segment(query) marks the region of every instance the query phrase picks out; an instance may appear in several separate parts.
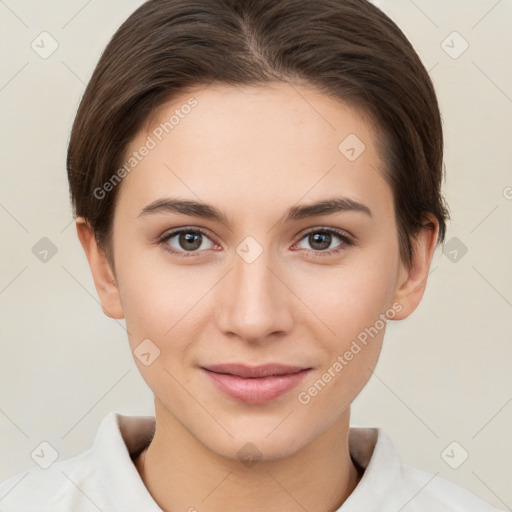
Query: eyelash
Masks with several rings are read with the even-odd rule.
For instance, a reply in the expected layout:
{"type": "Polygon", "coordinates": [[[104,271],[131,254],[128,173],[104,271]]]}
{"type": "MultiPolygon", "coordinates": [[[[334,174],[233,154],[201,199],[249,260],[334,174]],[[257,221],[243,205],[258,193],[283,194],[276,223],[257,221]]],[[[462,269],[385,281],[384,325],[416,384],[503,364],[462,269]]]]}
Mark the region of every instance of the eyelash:
{"type": "MultiPolygon", "coordinates": [[[[301,241],[309,235],[313,233],[331,234],[339,238],[342,242],[337,248],[329,250],[319,251],[311,251],[314,257],[325,257],[343,251],[346,247],[354,244],[353,240],[346,232],[336,228],[321,227],[312,229],[304,233],[297,243],[301,241]]],[[[157,242],[161,245],[166,244],[169,240],[182,233],[199,233],[211,240],[209,234],[203,229],[196,227],[184,227],[172,231],[162,236],[157,242]]],[[[202,251],[178,251],[167,246],[163,249],[179,257],[194,257],[202,251]]]]}

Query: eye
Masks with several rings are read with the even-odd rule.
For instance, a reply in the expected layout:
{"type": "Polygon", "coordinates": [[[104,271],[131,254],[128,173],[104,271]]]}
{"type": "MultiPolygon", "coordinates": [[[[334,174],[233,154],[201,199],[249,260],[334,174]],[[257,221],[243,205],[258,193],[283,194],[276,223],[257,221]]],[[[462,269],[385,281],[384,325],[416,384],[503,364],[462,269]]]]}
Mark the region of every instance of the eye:
{"type": "Polygon", "coordinates": [[[176,255],[185,257],[194,256],[201,249],[205,250],[213,248],[215,245],[209,237],[206,232],[199,228],[193,228],[185,227],[170,232],[163,236],[159,241],[159,243],[164,245],[164,249],[176,255]]]}
{"type": "Polygon", "coordinates": [[[312,247],[313,252],[315,256],[324,256],[339,252],[343,250],[348,246],[353,245],[353,241],[349,235],[343,231],[335,228],[316,228],[306,233],[301,240],[298,245],[304,240],[312,247]],[[333,236],[335,240],[336,238],[342,242],[329,250],[333,241],[333,236]]]}
{"type": "MultiPolygon", "coordinates": [[[[203,229],[194,227],[184,227],[172,231],[164,235],[158,242],[163,245],[165,250],[179,257],[192,257],[205,250],[214,248],[216,245],[203,229]]],[[[314,256],[326,256],[340,252],[354,243],[351,237],[344,231],[334,228],[315,228],[306,233],[296,245],[300,247],[302,240],[305,240],[313,249],[309,249],[314,256]],[[333,238],[342,241],[333,248],[329,249],[333,242],[333,238]]]]}

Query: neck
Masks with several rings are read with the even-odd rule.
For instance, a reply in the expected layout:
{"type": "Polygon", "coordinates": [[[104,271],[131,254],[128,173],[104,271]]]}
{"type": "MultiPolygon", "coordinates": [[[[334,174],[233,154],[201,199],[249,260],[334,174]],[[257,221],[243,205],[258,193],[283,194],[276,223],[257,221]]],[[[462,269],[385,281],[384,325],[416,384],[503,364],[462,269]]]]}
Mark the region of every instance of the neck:
{"type": "Polygon", "coordinates": [[[337,510],[354,490],[362,476],[352,462],[348,447],[349,415],[349,410],[324,433],[289,457],[273,460],[260,460],[253,465],[244,465],[239,460],[229,459],[211,451],[192,436],[174,418],[157,414],[155,435],[150,445],[138,458],[136,465],[147,488],[161,509],[166,512],[178,510],[216,512],[235,509],[241,512],[291,512],[307,510],[322,512],[332,512],[337,510]]]}

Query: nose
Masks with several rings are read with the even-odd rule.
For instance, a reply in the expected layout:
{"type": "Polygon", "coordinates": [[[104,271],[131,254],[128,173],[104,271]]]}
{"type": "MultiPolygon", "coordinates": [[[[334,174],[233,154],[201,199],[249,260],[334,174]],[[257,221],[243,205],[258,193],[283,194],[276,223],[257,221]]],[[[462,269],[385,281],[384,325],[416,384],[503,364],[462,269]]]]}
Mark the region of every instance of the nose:
{"type": "Polygon", "coordinates": [[[217,323],[219,328],[224,334],[237,337],[248,342],[261,342],[271,337],[281,336],[291,329],[293,321],[292,309],[293,305],[293,294],[290,290],[282,267],[271,261],[269,251],[263,251],[252,263],[235,253],[233,259],[233,269],[225,276],[223,286],[219,287],[217,299],[217,323]]]}

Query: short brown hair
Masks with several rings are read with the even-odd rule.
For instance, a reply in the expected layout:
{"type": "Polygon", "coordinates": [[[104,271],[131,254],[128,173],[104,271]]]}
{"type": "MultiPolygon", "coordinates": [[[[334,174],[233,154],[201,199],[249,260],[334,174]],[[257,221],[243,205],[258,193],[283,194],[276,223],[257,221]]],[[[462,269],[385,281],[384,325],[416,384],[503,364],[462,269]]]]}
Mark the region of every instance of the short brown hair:
{"type": "Polygon", "coordinates": [[[360,109],[374,120],[382,137],[381,156],[385,164],[384,175],[393,191],[401,259],[407,264],[411,263],[414,236],[424,224],[427,212],[433,214],[439,221],[439,243],[444,240],[448,211],[441,193],[443,170],[443,133],[438,103],[432,82],[413,47],[401,30],[382,11],[366,0],[149,0],[137,9],[119,28],[105,49],[86,88],[73,125],[67,156],[67,169],[74,214],[85,218],[93,229],[98,242],[110,257],[113,217],[119,187],[115,187],[104,197],[98,198],[94,191],[103,186],[121,164],[127,147],[155,109],[189,88],[214,81],[234,86],[279,81],[305,84],[360,109]]]}

